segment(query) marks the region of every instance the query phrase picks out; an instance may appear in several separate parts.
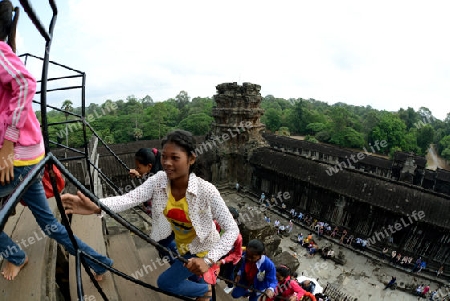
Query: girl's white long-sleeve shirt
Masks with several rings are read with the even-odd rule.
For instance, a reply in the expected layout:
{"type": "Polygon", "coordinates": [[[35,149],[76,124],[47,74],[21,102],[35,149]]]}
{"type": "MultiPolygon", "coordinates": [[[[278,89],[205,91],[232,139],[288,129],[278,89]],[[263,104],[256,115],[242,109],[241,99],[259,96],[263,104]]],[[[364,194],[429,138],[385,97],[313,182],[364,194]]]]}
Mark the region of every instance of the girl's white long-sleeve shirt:
{"type": "MultiPolygon", "coordinates": [[[[207,257],[215,261],[217,261],[230,251],[239,234],[239,229],[226,204],[215,186],[191,173],[189,177],[188,185],[186,193],[186,200],[188,204],[189,216],[197,235],[189,246],[189,249],[192,254],[208,251],[207,257]],[[217,231],[213,220],[216,219],[224,233],[220,236],[217,231]]],[[[153,223],[150,237],[156,241],[166,238],[170,235],[172,230],[169,222],[164,215],[163,212],[167,204],[170,186],[170,183],[164,171],[160,171],[135,189],[121,196],[110,197],[99,200],[114,212],[120,212],[131,208],[146,201],[152,200],[152,215],[153,223]]]]}

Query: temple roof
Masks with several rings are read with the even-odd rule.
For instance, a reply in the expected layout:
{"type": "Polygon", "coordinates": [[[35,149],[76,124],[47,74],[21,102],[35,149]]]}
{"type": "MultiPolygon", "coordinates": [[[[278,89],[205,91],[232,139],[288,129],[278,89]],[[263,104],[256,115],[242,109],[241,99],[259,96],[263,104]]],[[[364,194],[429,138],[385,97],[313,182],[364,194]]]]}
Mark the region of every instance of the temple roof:
{"type": "Polygon", "coordinates": [[[450,206],[450,197],[442,194],[435,193],[413,185],[388,179],[371,174],[361,172],[356,170],[344,169],[330,175],[327,172],[332,165],[322,163],[298,156],[267,148],[261,148],[254,151],[253,155],[250,160],[251,164],[286,175],[304,182],[308,182],[317,187],[333,191],[344,196],[404,215],[410,215],[414,211],[424,211],[425,215],[423,221],[441,227],[450,228],[449,210],[450,206]]]}
{"type": "Polygon", "coordinates": [[[354,151],[347,149],[341,148],[337,146],[327,144],[319,143],[314,143],[307,141],[295,139],[288,137],[269,134],[264,134],[263,136],[269,144],[273,147],[288,147],[294,150],[297,149],[303,149],[307,150],[314,151],[327,155],[341,158],[345,161],[345,158],[350,158],[352,155],[357,156],[358,152],[364,154],[364,159],[358,161],[364,164],[378,167],[384,169],[391,169],[392,165],[392,161],[388,159],[374,155],[375,153],[368,149],[365,151],[354,151]]]}

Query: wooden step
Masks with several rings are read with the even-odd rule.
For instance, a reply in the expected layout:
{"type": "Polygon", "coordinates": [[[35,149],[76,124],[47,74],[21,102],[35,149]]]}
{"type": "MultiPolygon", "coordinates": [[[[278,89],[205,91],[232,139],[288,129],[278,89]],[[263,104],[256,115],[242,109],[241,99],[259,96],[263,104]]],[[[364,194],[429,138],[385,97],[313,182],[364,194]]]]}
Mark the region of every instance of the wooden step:
{"type": "MultiPolygon", "coordinates": [[[[86,216],[82,215],[73,215],[71,225],[73,233],[100,254],[107,254],[106,251],[105,240],[103,236],[102,225],[102,219],[94,215],[90,215],[86,216]]],[[[88,275],[82,266],[82,281],[85,300],[104,300],[95,287],[93,281],[92,283],[88,275]]],[[[100,284],[109,301],[119,301],[120,299],[117,293],[113,277],[111,273],[107,272],[100,283],[100,284]]],[[[78,300],[76,279],[75,260],[75,256],[70,256],[69,261],[69,276],[71,300],[76,301],[78,300]]],[[[116,257],[111,259],[116,260],[116,257]]]]}
{"type": "MultiPolygon", "coordinates": [[[[18,204],[16,210],[16,215],[9,218],[5,228],[6,233],[23,248],[29,259],[28,264],[22,269],[20,273],[14,281],[7,281],[0,276],[0,300],[37,300],[56,301],[61,299],[55,280],[55,275],[57,242],[44,235],[40,228],[37,224],[30,210],[18,204]]],[[[56,203],[53,197],[49,202],[50,207],[54,212],[56,209],[56,203]]],[[[5,264],[5,260],[2,261],[2,269],[5,264]]]]}
{"type": "MultiPolygon", "coordinates": [[[[144,281],[148,281],[149,278],[146,272],[147,271],[137,254],[138,252],[133,239],[129,233],[121,233],[112,236],[108,236],[109,245],[108,248],[108,253],[114,260],[114,268],[130,276],[134,276],[138,279],[144,281]]],[[[127,280],[117,275],[114,275],[114,280],[120,300],[150,300],[148,296],[152,295],[152,300],[154,300],[152,291],[144,287],[127,280]]]]}
{"type": "MultiPolygon", "coordinates": [[[[139,272],[144,275],[138,279],[157,287],[157,279],[161,273],[171,266],[158,260],[159,256],[157,250],[150,244],[133,234],[133,239],[137,249],[137,254],[142,264],[142,270],[139,272]]],[[[172,297],[159,292],[153,291],[147,290],[152,293],[152,300],[163,301],[169,301],[176,299],[172,297]]]]}

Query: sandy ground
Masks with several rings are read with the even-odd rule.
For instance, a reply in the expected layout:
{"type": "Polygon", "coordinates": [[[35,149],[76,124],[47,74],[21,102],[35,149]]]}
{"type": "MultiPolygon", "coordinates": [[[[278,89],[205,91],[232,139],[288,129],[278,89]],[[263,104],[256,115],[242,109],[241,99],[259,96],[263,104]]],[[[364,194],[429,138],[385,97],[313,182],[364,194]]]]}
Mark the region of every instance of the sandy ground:
{"type": "Polygon", "coordinates": [[[435,170],[438,168],[443,169],[450,170],[450,166],[446,160],[438,156],[434,147],[434,145],[432,145],[429,150],[426,156],[427,162],[427,169],[435,170]]]}
{"type": "MultiPolygon", "coordinates": [[[[383,300],[402,301],[425,300],[410,293],[399,290],[384,289],[385,285],[393,276],[397,276],[397,282],[400,286],[404,286],[404,283],[409,283],[430,285],[430,291],[438,289],[440,283],[430,281],[418,276],[407,273],[390,265],[387,260],[383,261],[379,259],[372,258],[372,256],[361,254],[341,245],[334,241],[323,238],[318,241],[319,247],[330,245],[337,255],[341,250],[348,262],[343,266],[335,263],[329,260],[324,260],[319,256],[309,257],[305,248],[301,247],[287,237],[282,239],[280,246],[283,251],[287,251],[298,258],[300,266],[297,271],[298,275],[303,275],[314,278],[319,279],[319,283],[324,287],[329,283],[340,288],[341,291],[350,296],[358,298],[358,301],[372,301],[383,300]]],[[[244,199],[234,193],[223,196],[228,204],[237,206],[237,203],[241,203],[244,199]]],[[[303,233],[305,236],[309,230],[295,224],[292,234],[303,233]]],[[[287,219],[278,217],[282,223],[287,224],[287,219]]],[[[270,212],[271,220],[275,220],[276,215],[270,212]]]]}

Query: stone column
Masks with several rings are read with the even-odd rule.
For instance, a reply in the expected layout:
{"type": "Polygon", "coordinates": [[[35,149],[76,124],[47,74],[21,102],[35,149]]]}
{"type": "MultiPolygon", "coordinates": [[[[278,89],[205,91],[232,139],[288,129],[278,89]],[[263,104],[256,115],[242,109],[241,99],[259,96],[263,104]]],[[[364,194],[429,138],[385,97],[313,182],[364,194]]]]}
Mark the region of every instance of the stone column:
{"type": "Polygon", "coordinates": [[[204,143],[211,149],[211,153],[215,153],[216,157],[211,167],[212,173],[212,181],[217,181],[238,182],[245,185],[249,185],[251,178],[251,170],[247,168],[247,163],[254,149],[260,147],[268,145],[262,137],[261,132],[265,130],[265,125],[260,122],[260,118],[264,111],[260,106],[262,98],[260,92],[261,86],[256,84],[246,83],[239,85],[235,83],[223,83],[216,86],[217,94],[213,96],[217,106],[212,109],[212,115],[214,119],[211,130],[204,143]]]}

